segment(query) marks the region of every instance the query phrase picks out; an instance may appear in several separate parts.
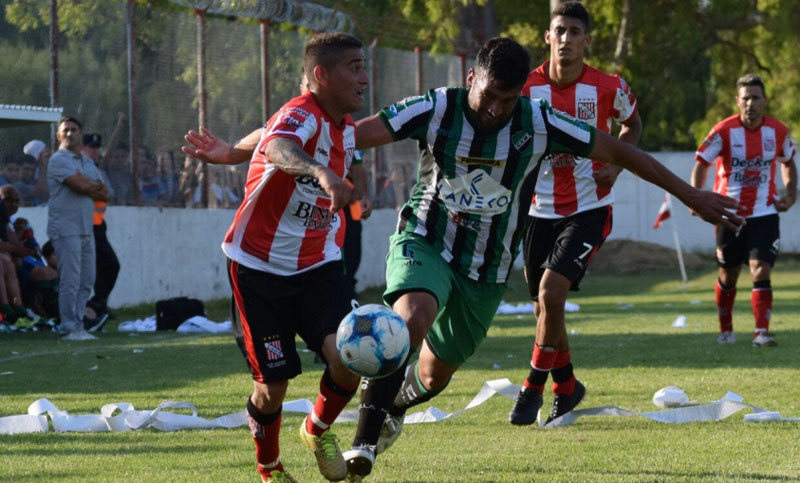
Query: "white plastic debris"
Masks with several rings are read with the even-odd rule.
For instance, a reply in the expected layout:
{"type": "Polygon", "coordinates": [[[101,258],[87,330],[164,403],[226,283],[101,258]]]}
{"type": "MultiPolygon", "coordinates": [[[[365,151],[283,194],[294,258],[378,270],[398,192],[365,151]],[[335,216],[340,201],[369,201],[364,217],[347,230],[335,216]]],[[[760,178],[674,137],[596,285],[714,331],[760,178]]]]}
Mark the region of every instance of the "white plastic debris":
{"type": "Polygon", "coordinates": [[[656,392],[653,397],[653,403],[657,406],[663,408],[668,408],[680,406],[688,403],[689,399],[685,392],[677,386],[668,386],[661,389],[656,392]]]}

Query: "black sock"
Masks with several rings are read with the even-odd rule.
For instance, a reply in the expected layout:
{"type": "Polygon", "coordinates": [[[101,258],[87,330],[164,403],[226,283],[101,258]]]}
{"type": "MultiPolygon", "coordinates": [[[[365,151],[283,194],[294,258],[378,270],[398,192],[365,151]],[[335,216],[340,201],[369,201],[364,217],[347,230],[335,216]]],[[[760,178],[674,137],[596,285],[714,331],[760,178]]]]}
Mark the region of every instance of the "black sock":
{"type": "Polygon", "coordinates": [[[532,367],[527,379],[528,383],[532,386],[543,387],[547,381],[548,376],[551,371],[543,371],[533,368],[532,367]]]}
{"type": "Polygon", "coordinates": [[[571,363],[570,363],[565,366],[557,369],[552,369],[551,372],[554,382],[561,383],[565,382],[570,379],[573,375],[573,367],[571,363]]]}
{"type": "Polygon", "coordinates": [[[257,407],[253,404],[251,399],[248,396],[247,407],[247,412],[251,418],[261,425],[265,426],[273,422],[281,415],[282,411],[282,406],[276,412],[269,414],[265,414],[260,412],[257,407]]]}
{"type": "Polygon", "coordinates": [[[417,361],[410,369],[407,373],[401,387],[388,411],[391,415],[396,417],[402,415],[411,407],[428,401],[443,391],[449,383],[449,379],[443,387],[436,389],[426,389],[418,377],[418,368],[419,362],[417,361]]]}
{"type": "Polygon", "coordinates": [[[376,446],[381,428],[389,408],[403,382],[407,361],[397,371],[386,377],[379,379],[362,379],[359,409],[359,416],[357,430],[353,442],[353,446],[369,445],[376,446]]]}

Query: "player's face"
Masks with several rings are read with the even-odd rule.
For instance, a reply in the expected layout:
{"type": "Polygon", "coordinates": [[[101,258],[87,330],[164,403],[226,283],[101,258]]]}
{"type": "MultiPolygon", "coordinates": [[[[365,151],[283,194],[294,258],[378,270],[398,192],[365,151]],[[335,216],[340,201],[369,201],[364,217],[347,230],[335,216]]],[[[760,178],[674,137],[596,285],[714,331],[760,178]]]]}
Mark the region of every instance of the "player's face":
{"type": "Polygon", "coordinates": [[[490,131],[498,129],[508,121],[520,96],[520,89],[510,89],[502,88],[500,84],[481,70],[476,71],[470,70],[467,80],[467,84],[469,88],[468,99],[468,104],[474,119],[483,130],[490,131]]]}
{"type": "Polygon", "coordinates": [[[342,55],[342,60],[329,70],[327,87],[330,91],[331,96],[336,99],[339,108],[345,113],[353,113],[359,111],[364,105],[364,94],[368,81],[365,65],[365,57],[362,49],[348,49],[342,55]]]}
{"type": "Polygon", "coordinates": [[[762,90],[759,86],[743,86],[738,89],[737,104],[740,110],[740,117],[743,123],[749,127],[756,127],[761,124],[762,119],[767,102],[767,100],[762,90]]]}
{"type": "Polygon", "coordinates": [[[57,137],[62,147],[71,150],[78,148],[82,145],[82,139],[80,127],[75,122],[67,121],[58,125],[57,137]]]}
{"type": "Polygon", "coordinates": [[[550,47],[550,58],[551,62],[557,62],[560,64],[568,64],[578,62],[583,62],[584,52],[591,42],[591,36],[584,29],[583,23],[578,19],[570,17],[561,16],[557,16],[551,20],[549,29],[545,33],[545,41],[550,47]]]}

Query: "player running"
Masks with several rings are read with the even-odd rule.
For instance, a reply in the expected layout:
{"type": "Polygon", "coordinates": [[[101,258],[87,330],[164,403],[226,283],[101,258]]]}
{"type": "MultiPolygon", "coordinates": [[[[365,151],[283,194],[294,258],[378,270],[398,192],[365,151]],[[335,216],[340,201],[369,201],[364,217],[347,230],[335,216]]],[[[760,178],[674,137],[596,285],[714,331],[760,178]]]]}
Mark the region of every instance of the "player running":
{"type": "MultiPolygon", "coordinates": [[[[570,411],[579,404],[585,393],[585,386],[574,377],[565,325],[565,306],[568,292],[577,290],[590,262],[612,230],[612,187],[623,168],[588,158],[562,153],[551,155],[543,159],[529,213],[531,218],[522,244],[526,278],[537,321],[530,371],[507,419],[514,425],[528,425],[534,422],[543,403],[543,390],[549,374],[553,376],[554,402],[546,423],[570,411]]],[[[565,2],[554,8],[545,40],[550,47],[550,59],[531,72],[522,92],[532,98],[544,99],[553,106],[608,134],[613,120],[621,125],[619,140],[635,145],[642,131],[635,98],[626,82],[620,76],[608,74],[584,64],[585,49],[591,44],[590,15],[580,2],[565,2]]]]}
{"type": "Polygon", "coordinates": [[[767,103],[763,81],[757,75],[748,74],[737,80],[737,103],[740,113],[723,120],[714,126],[696,152],[696,162],[691,175],[691,185],[701,189],[705,184],[709,166],[716,160],[713,191],[737,199],[742,206],[737,214],[747,219],[747,225],[738,231],[716,226],[716,256],[719,269],[719,277],[715,286],[716,301],[720,326],[719,344],[732,344],[736,341],[732,321],[732,312],[741,265],[748,263],[753,284],[751,304],[755,320],[755,329],[752,340],[753,346],[777,346],[774,336],[768,331],[772,307],[771,270],[778,256],[780,244],[778,212],[787,211],[797,199],[797,169],[794,159],[796,148],[787,126],[764,114],[767,103]],[[775,174],[779,162],[787,194],[780,198],[777,193],[775,174]]]}
{"type": "MultiPolygon", "coordinates": [[[[346,477],[346,466],[330,426],[358,389],[359,378],[343,366],[335,348],[335,334],[340,320],[349,312],[351,293],[344,274],[340,250],[344,236],[340,211],[355,195],[344,179],[352,165],[355,148],[355,126],[350,114],[363,106],[363,94],[367,80],[362,42],[348,34],[325,34],[314,35],[305,48],[304,70],[307,74],[309,91],[287,102],[259,132],[246,181],[245,196],[221,247],[229,259],[229,273],[235,307],[235,316],[241,324],[244,354],[253,377],[254,389],[247,402],[247,417],[256,449],[257,470],[265,482],[294,482],[280,460],[279,441],[282,407],[289,381],[302,371],[295,347],[295,335],[299,335],[314,352],[321,353],[327,363],[319,383],[320,392],[311,414],[302,421],[299,437],[314,452],[321,475],[334,482],[346,477]]],[[[195,149],[183,148],[188,154],[197,155],[195,149]]],[[[363,193],[363,175],[359,184],[363,193]]]]}

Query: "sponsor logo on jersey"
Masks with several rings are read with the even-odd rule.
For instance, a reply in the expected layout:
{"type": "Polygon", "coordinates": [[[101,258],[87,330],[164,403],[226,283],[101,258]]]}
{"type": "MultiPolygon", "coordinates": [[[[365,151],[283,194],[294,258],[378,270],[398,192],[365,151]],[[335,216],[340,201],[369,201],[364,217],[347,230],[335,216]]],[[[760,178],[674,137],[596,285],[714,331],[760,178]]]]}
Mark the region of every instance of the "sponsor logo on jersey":
{"type": "Polygon", "coordinates": [[[572,167],[576,166],[575,158],[572,154],[564,153],[557,153],[549,155],[547,159],[550,163],[551,167],[555,168],[562,167],[572,167]]]}
{"type": "Polygon", "coordinates": [[[471,220],[467,217],[464,217],[458,214],[450,213],[450,217],[457,225],[475,232],[480,232],[481,224],[479,220],[471,220]]]}
{"type": "Polygon", "coordinates": [[[299,128],[303,126],[304,121],[300,120],[293,116],[291,112],[285,114],[278,125],[282,131],[287,131],[294,132],[299,128]]]}
{"type": "Polygon", "coordinates": [[[326,150],[321,147],[318,147],[316,151],[317,153],[323,155],[321,156],[328,157],[329,155],[329,154],[326,150]]]}
{"type": "Polygon", "coordinates": [[[311,230],[331,231],[332,225],[338,221],[338,217],[335,213],[331,213],[329,209],[301,201],[297,205],[297,207],[293,214],[294,216],[303,220],[303,226],[311,230]]]}
{"type": "Polygon", "coordinates": [[[512,142],[514,147],[518,152],[523,153],[531,146],[531,142],[533,138],[529,132],[525,131],[521,131],[516,133],[512,137],[512,142]]]}
{"type": "Polygon", "coordinates": [[[768,167],[772,164],[771,160],[762,159],[761,157],[758,157],[750,159],[743,159],[732,157],[731,160],[731,168],[740,168],[756,170],[761,170],[768,167]]]}
{"type": "Polygon", "coordinates": [[[320,185],[318,179],[312,176],[304,175],[295,177],[295,181],[299,190],[306,194],[315,197],[329,198],[329,196],[320,185]]]}
{"type": "Polygon", "coordinates": [[[506,211],[511,201],[511,191],[493,179],[483,170],[476,170],[454,179],[444,179],[437,185],[443,200],[449,211],[453,213],[463,212],[490,216],[502,213],[506,211]]]}
{"type": "Polygon", "coordinates": [[[578,100],[577,104],[576,115],[577,118],[585,121],[595,119],[596,115],[596,104],[594,100],[591,99],[587,100],[578,100]]]}
{"type": "Polygon", "coordinates": [[[767,182],[768,178],[767,174],[762,174],[758,171],[746,171],[744,172],[739,172],[731,174],[731,179],[742,187],[744,188],[749,187],[756,187],[767,182]]]}
{"type": "Polygon", "coordinates": [[[489,166],[497,168],[504,166],[505,160],[503,159],[496,159],[476,157],[466,156],[457,156],[457,161],[461,164],[469,166],[472,165],[480,165],[489,166]]]}

